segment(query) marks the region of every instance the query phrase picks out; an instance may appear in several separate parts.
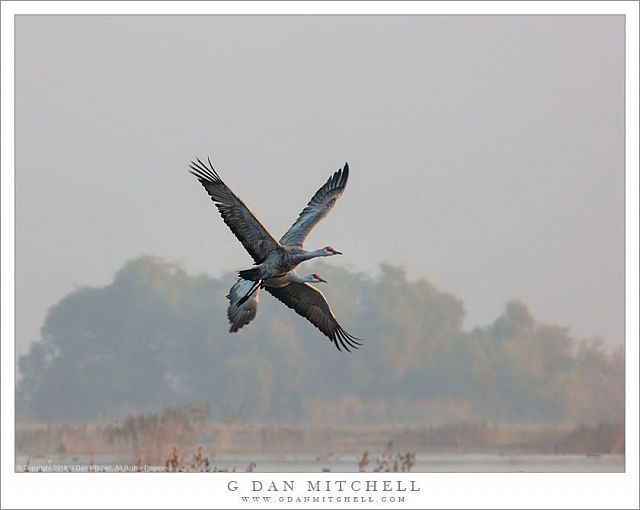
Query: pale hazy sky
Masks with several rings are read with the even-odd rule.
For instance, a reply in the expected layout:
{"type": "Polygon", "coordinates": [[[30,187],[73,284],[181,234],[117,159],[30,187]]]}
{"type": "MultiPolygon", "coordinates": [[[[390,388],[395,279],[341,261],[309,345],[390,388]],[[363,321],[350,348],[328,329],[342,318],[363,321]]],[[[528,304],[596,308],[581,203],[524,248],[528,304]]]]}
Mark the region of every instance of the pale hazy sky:
{"type": "Polygon", "coordinates": [[[200,185],[186,171],[190,158],[210,156],[220,174],[276,235],[283,233],[318,187],[346,160],[352,167],[344,198],[308,239],[308,249],[331,244],[346,255],[328,261],[374,274],[380,261],[403,265],[411,278],[423,277],[465,301],[468,328],[495,320],[509,298],[522,299],[540,321],[567,326],[577,337],[603,336],[611,345],[622,344],[624,332],[624,18],[609,16],[256,17],[18,16],[16,20],[16,321],[18,353],[22,353],[38,335],[48,307],[79,285],[106,285],[126,260],[148,252],[182,262],[189,271],[215,274],[250,266],[251,260],[222,221],[200,185]]]}

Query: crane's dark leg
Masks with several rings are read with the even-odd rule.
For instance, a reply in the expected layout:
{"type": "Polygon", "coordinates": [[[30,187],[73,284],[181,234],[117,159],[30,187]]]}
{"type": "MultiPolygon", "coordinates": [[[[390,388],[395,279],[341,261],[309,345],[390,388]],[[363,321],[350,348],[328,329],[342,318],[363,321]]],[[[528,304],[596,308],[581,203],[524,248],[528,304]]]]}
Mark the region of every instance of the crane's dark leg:
{"type": "Polygon", "coordinates": [[[256,282],[254,282],[251,288],[244,297],[241,298],[238,302],[237,307],[239,307],[248,300],[251,296],[253,294],[260,288],[262,281],[263,280],[259,280],[256,282]]]}

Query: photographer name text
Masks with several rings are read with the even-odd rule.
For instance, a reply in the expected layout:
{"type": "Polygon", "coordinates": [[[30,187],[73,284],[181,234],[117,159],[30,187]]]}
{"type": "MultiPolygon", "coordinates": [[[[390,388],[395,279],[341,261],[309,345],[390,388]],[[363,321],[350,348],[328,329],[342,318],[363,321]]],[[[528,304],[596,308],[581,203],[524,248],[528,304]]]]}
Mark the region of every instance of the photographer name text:
{"type": "MultiPolygon", "coordinates": [[[[309,492],[341,492],[345,491],[358,492],[420,492],[420,488],[415,480],[398,480],[394,481],[388,480],[306,480],[303,484],[303,489],[309,492]]],[[[263,481],[255,480],[240,484],[237,480],[230,480],[227,485],[227,489],[232,492],[240,490],[244,492],[249,491],[255,493],[292,492],[299,490],[299,481],[297,486],[294,480],[263,481]]]]}

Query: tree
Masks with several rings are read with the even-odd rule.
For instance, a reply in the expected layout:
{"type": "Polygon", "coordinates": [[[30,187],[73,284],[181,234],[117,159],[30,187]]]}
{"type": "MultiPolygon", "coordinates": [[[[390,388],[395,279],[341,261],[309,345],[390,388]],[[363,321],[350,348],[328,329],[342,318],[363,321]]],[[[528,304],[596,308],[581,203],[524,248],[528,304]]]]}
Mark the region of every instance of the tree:
{"type": "Polygon", "coordinates": [[[117,272],[111,285],[79,288],[51,307],[38,340],[19,361],[18,406],[23,412],[38,420],[64,421],[114,418],[132,410],[145,411],[190,404],[211,403],[211,418],[229,420],[354,422],[383,421],[418,422],[461,418],[516,422],[621,421],[623,417],[624,360],[622,351],[609,353],[600,342],[577,342],[562,328],[538,323],[522,302],[507,302],[504,313],[486,328],[463,331],[464,306],[460,300],[424,280],[409,281],[402,269],[385,264],[376,278],[319,263],[314,266],[330,283],[322,288],[344,328],[365,339],[363,347],[353,354],[341,353],[313,326],[264,292],[257,319],[238,334],[227,334],[225,296],[234,279],[233,274],[217,278],[187,273],[183,268],[149,255],[129,262],[117,272]]]}

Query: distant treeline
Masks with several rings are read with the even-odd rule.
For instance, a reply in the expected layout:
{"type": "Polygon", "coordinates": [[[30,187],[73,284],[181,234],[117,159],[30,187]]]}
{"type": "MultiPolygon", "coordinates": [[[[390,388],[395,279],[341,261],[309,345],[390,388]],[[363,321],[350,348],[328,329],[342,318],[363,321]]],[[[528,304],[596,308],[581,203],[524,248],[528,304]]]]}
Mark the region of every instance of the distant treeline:
{"type": "Polygon", "coordinates": [[[330,283],[322,287],[343,327],[366,342],[355,353],[338,352],[317,329],[265,293],[256,320],[237,334],[228,334],[225,296],[234,279],[231,274],[219,279],[188,273],[179,266],[149,256],[127,262],[108,287],[76,289],[50,309],[39,339],[19,361],[18,412],[23,419],[53,421],[108,420],[134,412],[207,402],[213,420],[330,424],[439,423],[454,420],[471,420],[498,423],[575,423],[624,422],[624,351],[605,349],[602,340],[577,341],[564,328],[537,323],[523,303],[508,302],[503,313],[490,326],[467,331],[462,328],[464,312],[462,301],[423,280],[409,282],[401,269],[384,265],[376,278],[328,265],[310,265],[304,269],[318,271],[330,283]]]}

